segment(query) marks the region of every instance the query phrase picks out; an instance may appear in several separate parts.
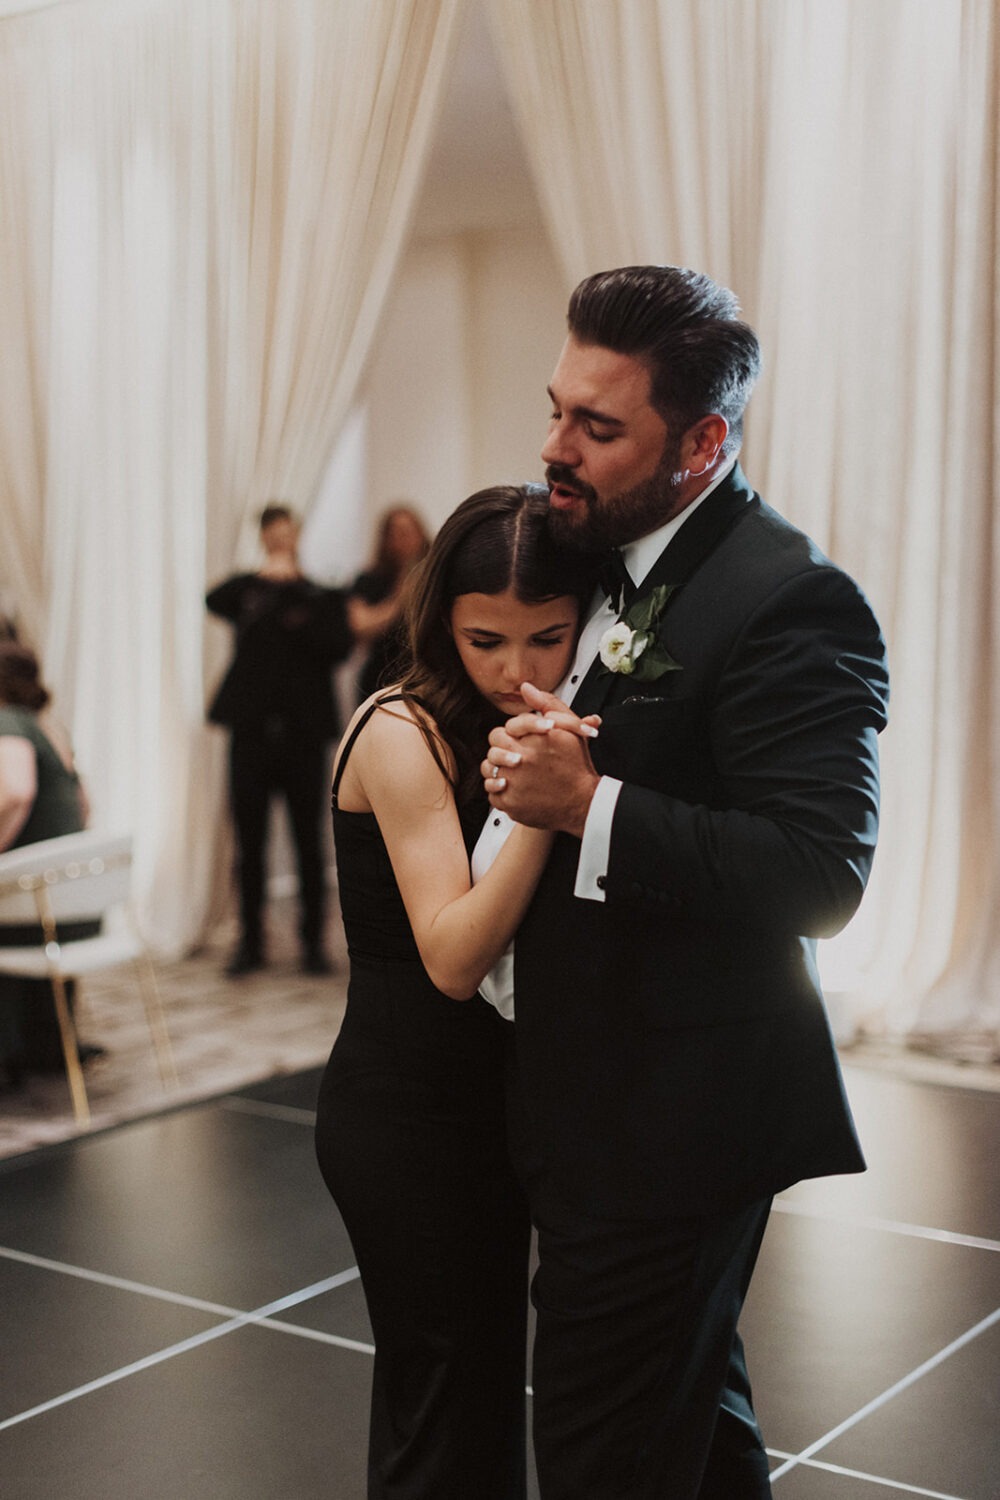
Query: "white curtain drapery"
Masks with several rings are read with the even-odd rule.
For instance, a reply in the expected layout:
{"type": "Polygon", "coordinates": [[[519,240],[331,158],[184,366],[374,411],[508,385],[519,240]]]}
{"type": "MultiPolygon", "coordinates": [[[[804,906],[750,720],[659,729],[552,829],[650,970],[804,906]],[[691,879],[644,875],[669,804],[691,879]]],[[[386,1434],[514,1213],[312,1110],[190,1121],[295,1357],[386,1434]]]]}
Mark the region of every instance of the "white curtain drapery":
{"type": "Polygon", "coordinates": [[[745,466],[766,500],[806,530],[865,586],[887,631],[893,678],[892,723],[883,740],[883,831],[871,887],[858,918],[824,956],[828,985],[843,992],[855,1019],[878,1031],[995,1030],[1000,1022],[1000,817],[998,813],[1000,560],[994,514],[998,415],[998,16],[994,0],[946,0],[921,8],[900,0],[622,0],[491,0],[491,21],[547,223],[570,286],[597,268],[644,262],[692,264],[736,289],[763,342],[766,371],[748,414],[745,466]]]}
{"type": "Polygon", "coordinates": [[[0,22],[0,479],[4,492],[1,580],[15,591],[24,629],[40,650],[60,713],[72,723],[98,821],[135,832],[140,907],[150,939],[165,953],[180,953],[198,937],[210,902],[219,846],[204,831],[224,828],[220,736],[204,728],[206,677],[215,677],[228,644],[222,630],[205,633],[204,584],[252,555],[255,510],[272,494],[307,509],[352,400],[409,224],[450,58],[458,0],[82,0],[0,22]]]}
{"type": "MultiPolygon", "coordinates": [[[[0,571],[75,733],[100,820],[134,827],[147,928],[161,949],[178,952],[198,935],[217,863],[205,828],[222,829],[221,737],[203,729],[205,693],[229,645],[222,628],[204,629],[203,585],[251,555],[254,511],[273,493],[307,507],[355,389],[403,239],[452,48],[460,0],[85,0],[32,8],[32,0],[0,3],[0,571]]],[[[748,420],[746,470],[768,500],[811,533],[867,587],[888,634],[894,678],[893,720],[883,742],[885,820],[872,886],[859,916],[825,959],[833,987],[853,991],[856,1016],[893,1031],[995,1028],[1000,1018],[1000,953],[994,916],[1000,891],[999,531],[993,522],[997,441],[998,18],[994,1],[828,0],[490,0],[489,14],[566,287],[598,267],[647,260],[694,263],[735,288],[762,337],[767,365],[748,420]]]]}

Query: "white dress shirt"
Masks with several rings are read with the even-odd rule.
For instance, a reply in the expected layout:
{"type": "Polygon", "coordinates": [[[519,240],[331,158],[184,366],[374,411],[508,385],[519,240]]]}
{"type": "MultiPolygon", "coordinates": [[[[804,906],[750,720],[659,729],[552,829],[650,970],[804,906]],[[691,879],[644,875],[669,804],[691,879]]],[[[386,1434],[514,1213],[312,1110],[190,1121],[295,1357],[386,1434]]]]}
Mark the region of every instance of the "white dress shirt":
{"type": "MultiPolygon", "coordinates": [[[[601,882],[608,868],[613,817],[622,782],[612,776],[601,775],[591,803],[581,841],[574,892],[577,897],[602,902],[606,899],[601,882]]],[[[735,456],[715,477],[710,485],[684,510],[661,527],[621,548],[622,558],[638,590],[675,533],[731,472],[736,462],[735,456]]],[[[573,664],[555,694],[570,705],[597,652],[602,636],[620,617],[611,600],[598,589],[579,637],[573,664]]],[[[500,809],[492,809],[471,856],[472,880],[478,881],[493,862],[515,823],[500,809]]],[[[480,985],[480,992],[507,1020],[514,1020],[513,942],[480,985]]]]}

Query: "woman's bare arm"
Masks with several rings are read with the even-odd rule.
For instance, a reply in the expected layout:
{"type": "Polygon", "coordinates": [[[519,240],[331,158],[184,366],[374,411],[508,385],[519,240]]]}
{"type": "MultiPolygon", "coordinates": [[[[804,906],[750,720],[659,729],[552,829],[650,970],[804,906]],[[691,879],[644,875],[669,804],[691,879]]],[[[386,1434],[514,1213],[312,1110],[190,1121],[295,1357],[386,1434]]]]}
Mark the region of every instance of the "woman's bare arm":
{"type": "Polygon", "coordinates": [[[545,831],[517,827],[482,880],[472,886],[469,862],[451,786],[434,757],[417,722],[403,704],[394,706],[372,716],[354,747],[342,787],[341,806],[347,790],[360,791],[377,818],[423,962],[434,985],[455,1000],[470,997],[509,944],[527,908],[551,847],[552,835],[545,831]]]}
{"type": "Polygon", "coordinates": [[[30,814],[37,792],[37,769],[34,747],[29,739],[14,735],[2,735],[0,739],[0,851],[9,848],[30,814]]]}

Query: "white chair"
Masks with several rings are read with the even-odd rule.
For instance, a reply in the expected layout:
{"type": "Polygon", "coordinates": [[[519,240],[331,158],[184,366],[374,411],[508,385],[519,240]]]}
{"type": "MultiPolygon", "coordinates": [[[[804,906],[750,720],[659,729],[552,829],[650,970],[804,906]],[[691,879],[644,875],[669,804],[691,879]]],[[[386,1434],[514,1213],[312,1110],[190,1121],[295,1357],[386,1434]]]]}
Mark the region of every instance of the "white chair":
{"type": "Polygon", "coordinates": [[[85,830],[0,853],[0,924],[40,926],[43,940],[29,946],[0,947],[0,973],[50,980],[75,1116],[80,1125],[90,1125],[90,1111],[78,1053],[75,1027],[67,1000],[66,981],[130,961],[135,967],[163,1086],[178,1083],[152,963],[132,920],[129,905],[132,857],[132,837],[85,830]],[[106,929],[94,937],[60,940],[59,925],[107,918],[106,929]],[[125,917],[116,922],[116,910],[125,917]]]}

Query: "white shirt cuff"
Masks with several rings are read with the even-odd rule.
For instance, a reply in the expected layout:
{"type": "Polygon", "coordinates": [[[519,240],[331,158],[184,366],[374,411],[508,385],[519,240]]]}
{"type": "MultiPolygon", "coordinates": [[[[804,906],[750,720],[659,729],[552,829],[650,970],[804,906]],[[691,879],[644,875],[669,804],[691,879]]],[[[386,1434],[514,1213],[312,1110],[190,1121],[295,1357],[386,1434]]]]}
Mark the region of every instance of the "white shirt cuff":
{"type": "Polygon", "coordinates": [[[578,898],[605,902],[604,883],[609,862],[612,821],[623,782],[610,776],[602,776],[592,799],[581,843],[574,893],[578,898]]]}

